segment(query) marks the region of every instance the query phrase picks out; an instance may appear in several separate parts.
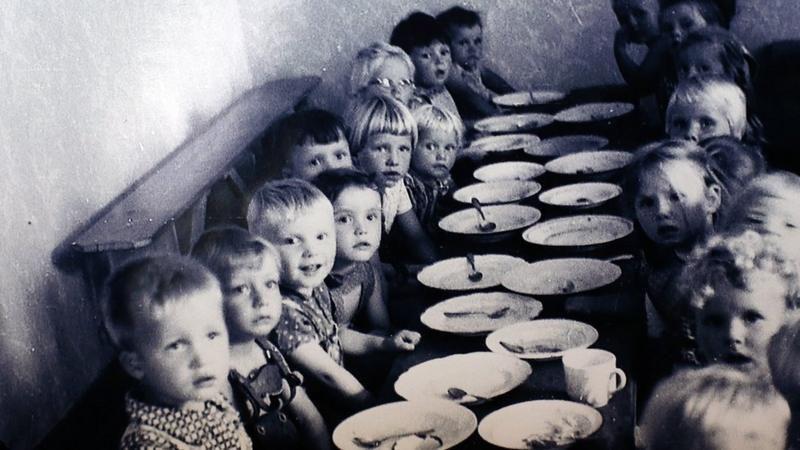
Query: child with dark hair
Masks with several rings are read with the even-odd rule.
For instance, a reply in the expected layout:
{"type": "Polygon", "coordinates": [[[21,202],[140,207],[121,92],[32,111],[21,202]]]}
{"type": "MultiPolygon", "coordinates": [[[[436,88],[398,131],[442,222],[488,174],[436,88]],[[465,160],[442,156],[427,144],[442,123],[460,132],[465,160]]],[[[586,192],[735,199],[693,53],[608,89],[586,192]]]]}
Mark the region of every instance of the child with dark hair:
{"type": "Polygon", "coordinates": [[[441,13],[437,17],[447,34],[454,64],[448,79],[447,85],[464,117],[468,119],[475,119],[498,113],[498,111],[491,99],[496,95],[509,93],[515,90],[509,83],[486,65],[483,55],[483,27],[481,19],[477,12],[458,6],[454,6],[441,13]]]}
{"type": "Polygon", "coordinates": [[[410,56],[415,68],[416,94],[427,102],[448,110],[457,115],[459,111],[450,93],[445,85],[450,72],[452,63],[450,50],[445,33],[440,24],[435,18],[420,11],[415,11],[396,25],[391,34],[390,44],[400,47],[410,56]]]}

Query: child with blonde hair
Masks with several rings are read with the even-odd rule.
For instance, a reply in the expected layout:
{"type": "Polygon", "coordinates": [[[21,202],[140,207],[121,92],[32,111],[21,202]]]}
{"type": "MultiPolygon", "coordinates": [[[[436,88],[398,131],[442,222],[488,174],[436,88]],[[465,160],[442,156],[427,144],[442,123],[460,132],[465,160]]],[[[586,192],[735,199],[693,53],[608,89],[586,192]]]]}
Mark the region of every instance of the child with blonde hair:
{"type": "Polygon", "coordinates": [[[406,106],[410,106],[415,97],[414,92],[415,67],[410,57],[402,48],[383,42],[375,42],[357,53],[350,75],[349,82],[350,106],[347,110],[352,110],[352,105],[364,99],[377,95],[385,95],[393,98],[406,106]]]}
{"type": "Polygon", "coordinates": [[[250,449],[252,445],[237,412],[224,397],[230,390],[227,380],[229,365],[228,338],[223,310],[223,296],[217,279],[199,263],[188,258],[164,255],[146,257],[129,262],[113,273],[107,284],[101,307],[105,328],[112,342],[119,351],[118,357],[123,368],[136,382],[137,386],[126,395],[125,407],[130,420],[120,442],[120,449],[165,448],[195,448],[250,449]]]}
{"type": "Polygon", "coordinates": [[[362,170],[369,175],[373,176],[381,191],[383,230],[388,235],[396,225],[400,234],[409,242],[416,243],[411,250],[420,261],[429,262],[436,260],[436,252],[434,247],[414,212],[405,181],[411,163],[412,153],[418,142],[418,128],[413,116],[407,108],[395,100],[388,97],[377,96],[363,100],[357,103],[350,118],[350,139],[356,164],[362,170]]]}
{"type": "Polygon", "coordinates": [[[723,76],[710,74],[711,75],[699,75],[682,81],[673,92],[667,108],[665,129],[668,136],[698,142],[711,137],[730,135],[741,141],[748,132],[747,119],[747,106],[744,92],[736,83],[723,76]]]}
{"type": "MultiPolygon", "coordinates": [[[[334,318],[331,295],[324,283],[334,264],[336,252],[336,238],[332,205],[317,188],[302,180],[288,179],[265,184],[254,196],[249,205],[247,217],[251,231],[274,245],[280,257],[281,272],[280,277],[281,292],[284,297],[281,318],[270,337],[293,365],[300,369],[309,381],[309,393],[316,402],[320,390],[327,390],[329,395],[353,409],[359,409],[371,402],[372,396],[355,377],[343,367],[342,350],[338,327],[334,318]]],[[[324,411],[323,405],[316,405],[324,411]]]]}
{"type": "Polygon", "coordinates": [[[724,234],[716,236],[699,253],[693,264],[687,268],[686,280],[692,289],[697,348],[701,361],[707,364],[721,363],[730,365],[744,371],[759,373],[767,370],[767,346],[771,338],[788,319],[790,315],[800,304],[800,284],[797,264],[782,248],[780,242],[748,230],[740,234],[724,234]]]}
{"type": "Polygon", "coordinates": [[[225,316],[230,340],[231,366],[228,378],[233,389],[233,401],[242,416],[255,448],[294,448],[321,449],[330,448],[330,435],[322,417],[303,389],[301,375],[291,370],[280,351],[267,338],[281,318],[282,298],[279,290],[280,272],[280,256],[271,244],[241,228],[228,227],[208,230],[199,239],[192,250],[192,255],[208,267],[219,278],[224,296],[225,316]]]}
{"type": "Polygon", "coordinates": [[[715,365],[701,369],[686,369],[672,376],[658,385],[645,408],[641,427],[645,449],[651,450],[693,449],[704,450],[741,450],[748,449],[771,450],[784,450],[790,418],[790,411],[786,401],[766,379],[750,375],[725,366],[715,365]]]}

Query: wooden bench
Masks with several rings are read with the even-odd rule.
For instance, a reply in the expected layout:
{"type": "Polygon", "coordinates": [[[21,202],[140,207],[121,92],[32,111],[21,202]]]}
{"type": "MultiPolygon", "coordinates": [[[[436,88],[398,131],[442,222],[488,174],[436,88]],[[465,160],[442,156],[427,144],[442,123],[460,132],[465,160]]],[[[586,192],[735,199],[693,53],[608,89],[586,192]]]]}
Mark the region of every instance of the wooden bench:
{"type": "Polygon", "coordinates": [[[227,176],[236,181],[235,164],[243,157],[253,156],[244,150],[280,115],[292,110],[320,83],[320,77],[312,76],[271,81],[246,92],[218,115],[201,131],[192,136],[105,207],[75,237],[70,246],[79,255],[84,273],[96,297],[105,277],[117,266],[129,258],[154,251],[179,251],[185,253],[205,226],[205,199],[212,185],[227,176]]]}

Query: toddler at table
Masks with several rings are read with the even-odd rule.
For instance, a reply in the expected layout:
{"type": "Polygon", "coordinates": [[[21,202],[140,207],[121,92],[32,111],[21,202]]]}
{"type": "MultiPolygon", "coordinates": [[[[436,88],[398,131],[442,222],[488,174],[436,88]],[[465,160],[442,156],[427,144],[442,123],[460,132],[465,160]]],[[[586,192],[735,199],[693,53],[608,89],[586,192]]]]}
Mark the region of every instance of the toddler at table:
{"type": "Polygon", "coordinates": [[[438,234],[438,222],[448,209],[446,203],[456,187],[450,172],[462,147],[466,128],[457,116],[444,109],[431,105],[425,105],[412,112],[417,123],[419,136],[417,144],[413,150],[409,173],[405,180],[415,214],[431,236],[438,234]]]}
{"type": "Polygon", "coordinates": [[[450,50],[445,33],[440,23],[433,16],[417,11],[411,14],[395,26],[391,34],[390,43],[401,48],[410,56],[415,68],[415,81],[416,85],[415,94],[424,101],[447,110],[458,116],[459,111],[450,93],[445,85],[450,72],[452,63],[450,50]]]}
{"type": "Polygon", "coordinates": [[[464,118],[472,120],[495,114],[500,112],[492,101],[494,96],[513,92],[515,89],[497,73],[490,69],[486,63],[483,52],[483,26],[479,13],[459,6],[454,6],[436,16],[447,34],[453,63],[447,82],[447,86],[464,118]]]}
{"type": "MultiPolygon", "coordinates": [[[[405,249],[421,262],[431,262],[436,260],[436,251],[431,241],[414,212],[405,181],[410,166],[412,152],[418,141],[418,131],[416,123],[410,111],[400,103],[389,97],[377,96],[363,100],[356,104],[351,115],[350,132],[350,140],[356,165],[366,173],[374,178],[381,192],[383,232],[387,234],[396,233],[406,242],[415,243],[410,246],[406,245],[405,249]]],[[[398,258],[406,255],[392,254],[387,256],[398,258]]]]}
{"type": "Polygon", "coordinates": [[[349,91],[350,97],[345,118],[348,124],[352,123],[350,116],[356,104],[374,96],[390,96],[407,107],[425,103],[414,94],[414,81],[415,69],[414,64],[408,54],[402,48],[383,42],[375,42],[357,53],[349,78],[349,91]]]}
{"type": "Polygon", "coordinates": [[[130,423],[121,438],[120,449],[170,448],[175,449],[194,448],[251,449],[252,445],[237,412],[228,402],[223,394],[228,392],[229,349],[223,309],[223,296],[218,282],[212,274],[199,263],[188,258],[164,255],[147,257],[127,263],[111,276],[101,305],[105,328],[112,342],[119,351],[118,357],[124,369],[138,384],[126,397],[126,410],[130,423]]]}
{"type": "Polygon", "coordinates": [[[800,304],[800,285],[797,262],[781,247],[781,242],[748,230],[740,234],[730,233],[716,236],[699,253],[696,259],[687,269],[685,280],[693,293],[693,306],[696,318],[695,327],[698,354],[700,361],[707,364],[720,363],[732,366],[740,370],[760,374],[768,373],[767,348],[770,338],[789,320],[800,304]]]}
{"type": "MultiPolygon", "coordinates": [[[[696,76],[682,81],[673,92],[667,108],[665,129],[668,137],[690,140],[696,142],[712,137],[728,135],[740,140],[750,135],[747,122],[747,107],[744,92],[733,82],[722,76],[709,74],[696,76]]],[[[745,138],[749,143],[753,139],[745,138]]]]}
{"type": "Polygon", "coordinates": [[[372,396],[354,376],[342,366],[342,351],[338,327],[334,318],[332,299],[324,281],[332,269],[336,253],[336,239],[332,205],[317,188],[302,180],[288,179],[267,183],[255,194],[250,203],[247,216],[251,231],[274,245],[280,257],[281,272],[280,276],[281,292],[284,297],[281,318],[270,337],[292,365],[300,369],[308,381],[309,394],[328,420],[334,422],[330,414],[365,408],[372,400],[372,396]],[[335,402],[337,408],[326,408],[335,402]]]}
{"type": "Polygon", "coordinates": [[[218,278],[222,287],[231,358],[228,378],[233,390],[233,402],[240,412],[256,449],[278,448],[330,449],[330,435],[322,417],[303,389],[301,375],[291,370],[277,347],[266,339],[281,318],[282,298],[279,290],[280,270],[280,256],[271,244],[241,228],[228,227],[209,230],[202,235],[193,248],[192,255],[208,267],[218,278]]]}
{"type": "Polygon", "coordinates": [[[701,369],[685,369],[659,384],[646,407],[641,427],[645,450],[695,449],[712,450],[742,450],[747,449],[770,450],[784,450],[790,418],[790,411],[786,401],[770,383],[768,378],[756,377],[719,364],[701,369]]]}

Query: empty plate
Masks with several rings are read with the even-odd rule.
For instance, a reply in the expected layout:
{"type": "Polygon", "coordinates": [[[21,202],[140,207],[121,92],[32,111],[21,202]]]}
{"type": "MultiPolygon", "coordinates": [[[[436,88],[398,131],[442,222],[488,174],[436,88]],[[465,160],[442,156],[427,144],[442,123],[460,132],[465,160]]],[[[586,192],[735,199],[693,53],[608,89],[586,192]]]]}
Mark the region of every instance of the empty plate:
{"type": "Polygon", "coordinates": [[[428,308],[421,316],[421,322],[432,329],[445,332],[466,335],[474,335],[485,334],[511,324],[536,318],[542,312],[542,303],[530,297],[518,294],[505,292],[488,292],[465,295],[451,298],[428,308]]]}
{"type": "Polygon", "coordinates": [[[381,449],[444,449],[453,447],[471,435],[477,426],[476,416],[468,409],[451,401],[430,399],[426,400],[403,401],[385,404],[362,411],[348,418],[339,424],[333,432],[332,438],[335,445],[341,450],[362,450],[366,448],[381,449]]]}
{"type": "Polygon", "coordinates": [[[491,413],[482,420],[478,428],[479,435],[486,441],[497,446],[510,449],[525,449],[558,447],[568,445],[585,438],[597,431],[602,426],[603,420],[602,415],[594,408],[580,403],[562,400],[535,400],[511,405],[491,413]]]}
{"type": "Polygon", "coordinates": [[[511,355],[521,359],[527,359],[544,360],[560,358],[565,351],[576,348],[587,348],[597,340],[599,335],[596,329],[590,325],[582,322],[565,319],[541,319],[513,324],[495,331],[488,335],[486,339],[486,346],[493,352],[511,355]]]}
{"type": "Polygon", "coordinates": [[[463,404],[478,404],[510,391],[524,382],[530,375],[532,371],[529,364],[515,357],[491,352],[476,352],[464,354],[459,354],[433,359],[412,367],[399,376],[394,385],[395,393],[408,400],[441,399],[463,404]]]}
{"type": "Polygon", "coordinates": [[[445,217],[439,222],[439,226],[442,230],[456,234],[477,236],[484,235],[490,235],[518,230],[532,225],[541,218],[541,212],[533,207],[514,204],[487,205],[482,208],[488,222],[496,224],[494,228],[489,230],[480,228],[481,221],[477,210],[473,208],[460,210],[445,217]]]}
{"type": "Polygon", "coordinates": [[[428,287],[446,290],[471,290],[487,288],[499,285],[503,275],[513,267],[526,263],[522,259],[506,255],[492,254],[474,256],[476,270],[482,274],[479,280],[470,279],[472,269],[466,257],[459,257],[447,259],[437,262],[422,269],[417,275],[419,282],[428,287]]]}
{"type": "Polygon", "coordinates": [[[559,247],[575,247],[597,245],[608,243],[624,237],[632,233],[634,227],[632,221],[622,217],[610,215],[577,215],[553,219],[539,223],[526,230],[523,234],[523,239],[528,242],[542,246],[559,247]]]}
{"type": "Polygon", "coordinates": [[[510,133],[533,130],[548,125],[553,122],[553,116],[549,114],[537,113],[525,113],[521,114],[514,114],[490,117],[477,121],[473,126],[476,130],[482,133],[510,133]]]}
{"type": "Polygon", "coordinates": [[[534,181],[527,181],[506,180],[502,181],[496,181],[479,183],[463,187],[457,190],[453,194],[453,198],[457,201],[468,204],[470,204],[472,198],[477,198],[481,204],[492,204],[516,202],[533,196],[541,190],[541,185],[534,181]]]}
{"type": "Polygon", "coordinates": [[[585,151],[564,156],[551,160],[545,164],[546,170],[553,173],[567,175],[580,175],[600,173],[620,169],[629,164],[633,158],[633,154],[628,152],[607,150],[609,151],[585,151]]]}
{"type": "Polygon", "coordinates": [[[537,163],[520,161],[510,161],[491,164],[479,168],[474,171],[473,176],[477,179],[485,182],[507,180],[520,180],[525,181],[532,180],[546,172],[543,165],[537,163]]]}
{"type": "Polygon", "coordinates": [[[593,135],[568,135],[549,138],[541,141],[525,149],[525,153],[535,156],[552,158],[579,152],[597,150],[607,145],[609,141],[605,137],[593,135]]]}
{"type": "Polygon", "coordinates": [[[622,192],[622,188],[616,184],[597,182],[588,182],[586,183],[579,183],[562,186],[543,192],[539,195],[539,199],[542,203],[550,205],[574,208],[586,208],[595,207],[607,202],[619,196],[622,192]]]}
{"type": "Polygon", "coordinates": [[[516,107],[543,104],[560,100],[567,96],[564,92],[553,90],[532,90],[530,91],[523,91],[510,93],[493,97],[493,101],[497,106],[512,107],[516,107]]]}
{"type": "Polygon", "coordinates": [[[621,102],[610,102],[606,103],[589,103],[575,106],[561,111],[555,115],[555,120],[562,122],[576,123],[602,121],[615,118],[631,112],[634,108],[634,104],[621,102]]]}
{"type": "Polygon", "coordinates": [[[480,157],[492,152],[505,152],[517,150],[524,150],[540,141],[538,137],[532,134],[510,134],[482,137],[471,142],[469,146],[462,151],[461,155],[480,157]]]}
{"type": "Polygon", "coordinates": [[[605,286],[617,280],[622,274],[621,268],[611,262],[588,258],[559,258],[540,261],[517,267],[504,275],[500,283],[508,289],[517,292],[530,295],[564,295],[583,292],[605,286]]]}

